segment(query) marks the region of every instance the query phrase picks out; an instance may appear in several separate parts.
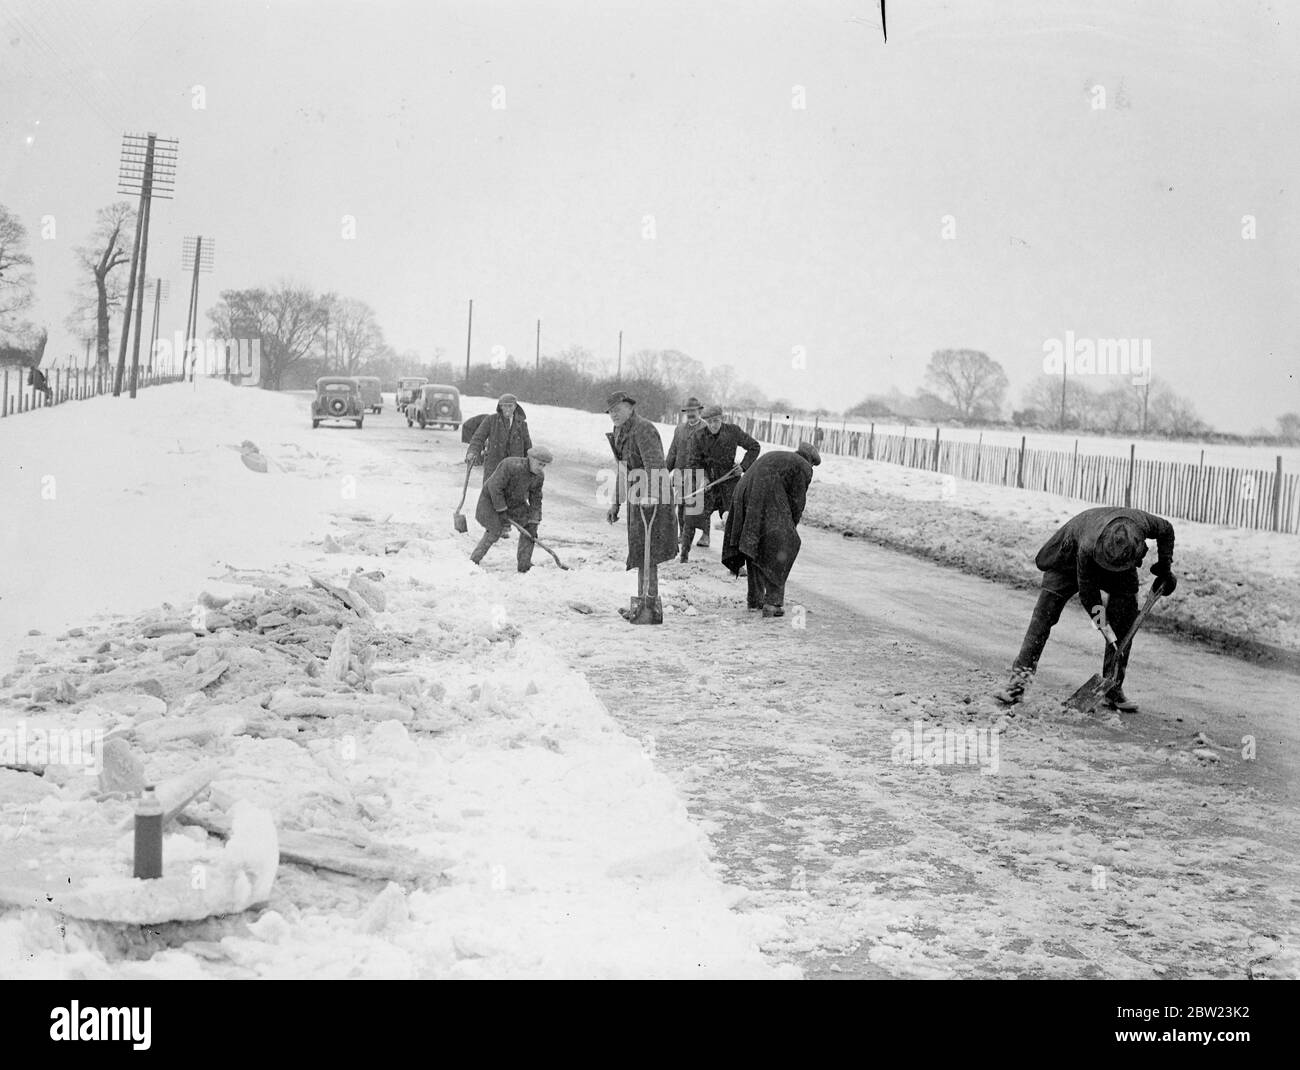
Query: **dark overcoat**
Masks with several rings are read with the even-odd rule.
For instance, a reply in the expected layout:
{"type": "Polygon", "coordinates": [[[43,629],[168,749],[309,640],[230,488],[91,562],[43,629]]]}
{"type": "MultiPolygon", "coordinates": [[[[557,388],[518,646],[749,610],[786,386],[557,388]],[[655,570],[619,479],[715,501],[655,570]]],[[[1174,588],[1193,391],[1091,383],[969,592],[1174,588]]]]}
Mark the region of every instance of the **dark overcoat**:
{"type": "MultiPolygon", "coordinates": [[[[736,465],[736,448],[743,448],[745,452],[740,464],[743,472],[748,470],[760,455],[760,443],[734,424],[724,422],[716,435],[705,426],[690,437],[689,444],[690,453],[685,467],[704,470],[706,484],[722,477],[736,465]]],[[[730,508],[737,480],[729,480],[705,492],[704,510],[709,516],[714,512],[726,513],[730,508]]]]}
{"type": "Polygon", "coordinates": [[[1081,602],[1087,610],[1101,603],[1100,590],[1129,592],[1138,590],[1137,568],[1141,564],[1147,550],[1144,545],[1133,568],[1119,572],[1105,569],[1096,558],[1097,545],[1102,532],[1112,521],[1122,518],[1132,521],[1145,539],[1157,540],[1157,563],[1172,563],[1175,536],[1173,526],[1163,518],[1136,508],[1105,506],[1083,510],[1060,527],[1040,549],[1034,562],[1042,572],[1072,575],[1077,585],[1081,602]]]}
{"type": "Polygon", "coordinates": [[[496,411],[479,425],[470,442],[470,452],[482,458],[484,486],[499,463],[507,457],[523,457],[532,445],[526,415],[521,405],[516,404],[512,420],[508,427],[499,403],[496,411]]]}
{"type": "Polygon", "coordinates": [[[484,527],[494,531],[499,525],[499,512],[506,511],[509,517],[524,526],[541,522],[544,473],[532,473],[527,458],[505,458],[482,486],[474,518],[484,527]]]}
{"type": "MultiPolygon", "coordinates": [[[[661,489],[668,480],[662,475],[666,470],[661,437],[654,424],[633,412],[625,422],[614,430],[613,444],[616,456],[626,467],[630,481],[637,482],[636,472],[650,473],[651,486],[661,489]]],[[[675,503],[663,496],[654,514],[651,528],[650,563],[657,564],[674,559],[679,551],[678,532],[675,503]]],[[[641,568],[645,562],[645,521],[651,509],[629,502],[628,486],[619,488],[625,514],[629,546],[626,569],[641,568]]]]}
{"type": "Polygon", "coordinates": [[[727,518],[721,559],[723,565],[735,575],[748,559],[755,562],[777,583],[785,582],[802,545],[797,526],[803,515],[807,489],[813,477],[813,465],[793,451],[773,451],[759,457],[739,480],[727,518]]]}

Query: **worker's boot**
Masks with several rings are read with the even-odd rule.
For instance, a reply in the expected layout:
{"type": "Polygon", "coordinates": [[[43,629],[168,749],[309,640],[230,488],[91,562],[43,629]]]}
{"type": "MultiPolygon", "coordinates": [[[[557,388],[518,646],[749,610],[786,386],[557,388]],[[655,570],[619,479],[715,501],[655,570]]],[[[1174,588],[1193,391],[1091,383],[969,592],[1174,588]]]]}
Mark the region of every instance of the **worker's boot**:
{"type": "Polygon", "coordinates": [[[767,605],[763,605],[762,610],[762,616],[765,618],[775,618],[784,616],[784,610],[782,606],[767,605]]]}
{"type": "Polygon", "coordinates": [[[1139,709],[1139,705],[1126,697],[1121,685],[1116,685],[1106,695],[1103,701],[1104,707],[1124,713],[1136,713],[1139,709]]]}
{"type": "Polygon", "coordinates": [[[993,692],[993,698],[1006,705],[1014,705],[1020,702],[1028,684],[1032,678],[1034,670],[1023,668],[1013,668],[1007,684],[1000,690],[993,692]]]}

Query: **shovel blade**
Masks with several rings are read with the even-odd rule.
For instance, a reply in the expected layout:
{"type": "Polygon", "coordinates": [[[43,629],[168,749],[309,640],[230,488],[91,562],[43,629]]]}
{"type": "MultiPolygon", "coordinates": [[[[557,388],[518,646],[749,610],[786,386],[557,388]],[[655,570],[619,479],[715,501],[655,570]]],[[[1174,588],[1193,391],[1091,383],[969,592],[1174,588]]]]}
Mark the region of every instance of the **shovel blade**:
{"type": "Polygon", "coordinates": [[[1111,681],[1099,673],[1094,675],[1071,695],[1064,703],[1065,706],[1084,712],[1090,712],[1095,709],[1111,686],[1111,681]]]}
{"type": "Polygon", "coordinates": [[[456,533],[467,533],[467,521],[463,514],[457,512],[453,514],[453,522],[456,533]]]}

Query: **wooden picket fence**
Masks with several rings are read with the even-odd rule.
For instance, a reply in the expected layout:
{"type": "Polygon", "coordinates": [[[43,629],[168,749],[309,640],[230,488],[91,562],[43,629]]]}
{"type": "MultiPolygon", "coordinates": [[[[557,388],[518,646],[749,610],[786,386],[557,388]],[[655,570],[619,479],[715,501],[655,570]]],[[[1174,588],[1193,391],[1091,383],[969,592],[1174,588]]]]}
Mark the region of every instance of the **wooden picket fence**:
{"type": "Polygon", "coordinates": [[[986,445],[981,442],[943,441],[940,428],[932,437],[875,433],[874,424],[865,432],[734,413],[729,417],[759,440],[793,448],[801,441],[814,441],[821,452],[862,458],[939,472],[960,479],[1052,493],[1103,505],[1133,506],[1165,516],[1207,523],[1295,534],[1300,532],[1300,473],[1283,473],[1280,454],[1273,470],[1204,465],[1204,450],[1199,464],[1137,458],[1137,443],[1130,445],[1129,457],[1078,453],[1077,439],[1073,452],[1026,448],[1024,435],[1019,447],[986,445]]]}
{"type": "MultiPolygon", "coordinates": [[[[115,372],[113,368],[91,367],[87,368],[61,367],[53,369],[47,378],[48,395],[27,383],[28,368],[6,365],[0,373],[0,417],[7,417],[59,404],[112,393],[115,372]],[[11,397],[11,383],[18,388],[17,394],[11,397]]],[[[180,373],[167,375],[141,369],[137,381],[137,390],[152,386],[181,381],[180,373]]],[[[121,389],[124,395],[129,391],[130,380],[129,371],[121,389]]]]}

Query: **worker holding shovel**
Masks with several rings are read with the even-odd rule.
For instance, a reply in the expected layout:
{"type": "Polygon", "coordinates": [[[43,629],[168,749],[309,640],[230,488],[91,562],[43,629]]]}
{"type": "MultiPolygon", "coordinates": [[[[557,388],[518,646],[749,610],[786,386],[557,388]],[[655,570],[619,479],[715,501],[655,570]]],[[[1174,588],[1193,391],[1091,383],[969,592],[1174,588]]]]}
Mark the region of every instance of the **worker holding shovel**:
{"type": "MultiPolygon", "coordinates": [[[[674,558],[678,551],[677,522],[671,494],[671,478],[665,466],[662,442],[655,425],[634,413],[635,400],[619,390],[607,398],[607,410],[614,426],[610,441],[615,457],[627,469],[627,489],[623,499],[628,505],[627,519],[628,551],[626,569],[638,569],[638,593],[629,609],[619,611],[622,616],[634,623],[662,623],[662,605],[658,594],[657,566],[674,558]]],[[[610,525],[619,519],[620,501],[617,495],[606,515],[610,525]]]]}
{"type": "MultiPolygon", "coordinates": [[[[730,508],[736,479],[730,478],[734,472],[737,478],[752,466],[760,455],[760,443],[737,425],[725,421],[721,406],[714,404],[704,410],[701,419],[704,426],[690,436],[687,447],[688,453],[686,468],[703,473],[709,488],[693,504],[701,514],[694,521],[703,531],[697,545],[702,549],[710,545],[711,516],[716,512],[724,519],[730,508]],[[745,450],[738,466],[735,456],[737,448],[745,450]]],[[[690,531],[682,536],[680,562],[687,562],[690,548],[690,531]]],[[[689,504],[686,511],[693,512],[689,504]]]]}
{"type": "Polygon", "coordinates": [[[1103,665],[1103,678],[1113,681],[1103,700],[1106,707],[1131,714],[1139,708],[1122,691],[1129,649],[1118,637],[1126,637],[1139,616],[1137,597],[1139,582],[1137,571],[1147,551],[1146,539],[1156,539],[1158,558],[1150,570],[1156,578],[1152,589],[1155,596],[1173,594],[1177,581],[1171,570],[1175,533],[1170,521],[1136,508],[1099,507],[1081,511],[1053,534],[1036,555],[1036,566],[1044,573],[1039,597],[1008,683],[993,696],[1006,705],[1018,704],[1035,671],[1045,644],[1065,605],[1076,592],[1106,643],[1103,665]]]}
{"type": "Polygon", "coordinates": [[[508,457],[500,461],[495,470],[482,487],[474,517],[486,530],[471,555],[471,560],[478,565],[490,548],[513,523],[520,524],[528,537],[521,536],[517,549],[517,568],[520,573],[526,573],[531,567],[533,549],[542,515],[542,493],[545,467],[554,460],[551,451],[543,446],[532,446],[525,457],[508,457]]]}

